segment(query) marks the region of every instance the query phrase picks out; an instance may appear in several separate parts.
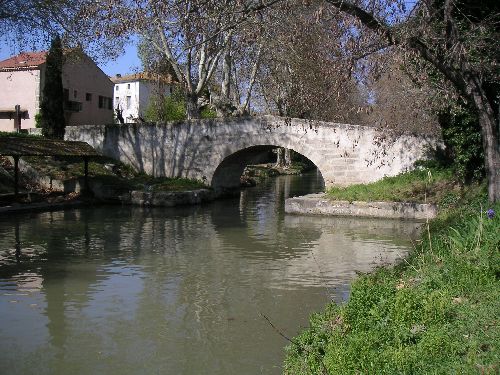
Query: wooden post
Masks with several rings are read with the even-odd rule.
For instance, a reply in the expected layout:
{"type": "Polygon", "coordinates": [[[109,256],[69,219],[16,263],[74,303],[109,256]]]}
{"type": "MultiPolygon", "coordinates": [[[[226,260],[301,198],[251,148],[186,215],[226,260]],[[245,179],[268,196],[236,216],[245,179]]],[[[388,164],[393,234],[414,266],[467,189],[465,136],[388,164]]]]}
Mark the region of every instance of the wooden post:
{"type": "Polygon", "coordinates": [[[14,188],[15,198],[17,198],[19,193],[19,185],[18,187],[19,181],[19,156],[13,156],[14,160],[14,188]]]}
{"type": "Polygon", "coordinates": [[[15,105],[15,114],[14,125],[15,129],[19,134],[21,127],[21,118],[20,105],[15,105]]]}

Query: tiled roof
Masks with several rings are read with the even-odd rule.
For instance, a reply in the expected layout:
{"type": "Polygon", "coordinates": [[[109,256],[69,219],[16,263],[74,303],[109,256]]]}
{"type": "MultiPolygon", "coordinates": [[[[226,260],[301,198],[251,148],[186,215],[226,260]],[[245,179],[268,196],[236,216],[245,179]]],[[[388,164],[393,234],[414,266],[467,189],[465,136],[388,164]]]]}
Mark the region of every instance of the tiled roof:
{"type": "Polygon", "coordinates": [[[36,69],[46,61],[46,57],[47,53],[45,50],[41,52],[24,52],[15,56],[9,58],[0,62],[0,71],[13,70],[27,70],[36,69]]]}
{"type": "Polygon", "coordinates": [[[110,77],[111,81],[116,84],[118,83],[122,83],[138,81],[151,81],[155,82],[159,81],[164,84],[169,84],[173,83],[173,79],[171,75],[165,76],[161,76],[161,75],[149,72],[143,72],[141,73],[131,74],[122,76],[118,75],[114,77],[110,77]]]}

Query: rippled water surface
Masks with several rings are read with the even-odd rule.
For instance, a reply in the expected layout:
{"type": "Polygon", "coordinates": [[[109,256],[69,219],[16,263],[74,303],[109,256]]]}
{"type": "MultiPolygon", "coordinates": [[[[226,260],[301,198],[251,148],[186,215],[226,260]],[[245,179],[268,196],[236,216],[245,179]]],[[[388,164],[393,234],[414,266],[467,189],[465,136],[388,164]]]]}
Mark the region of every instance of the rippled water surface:
{"type": "Polygon", "coordinates": [[[279,374],[287,342],[273,329],[264,316],[286,335],[293,336],[306,324],[310,313],[321,308],[331,299],[341,302],[349,296],[349,283],[359,271],[368,271],[379,265],[395,262],[407,253],[411,237],[415,235],[419,225],[410,222],[290,216],[283,213],[283,197],[321,190],[320,177],[314,173],[303,176],[288,176],[270,180],[257,188],[245,190],[239,198],[224,200],[203,206],[171,209],[110,206],[44,213],[1,216],[0,224],[0,374],[279,374]]]}

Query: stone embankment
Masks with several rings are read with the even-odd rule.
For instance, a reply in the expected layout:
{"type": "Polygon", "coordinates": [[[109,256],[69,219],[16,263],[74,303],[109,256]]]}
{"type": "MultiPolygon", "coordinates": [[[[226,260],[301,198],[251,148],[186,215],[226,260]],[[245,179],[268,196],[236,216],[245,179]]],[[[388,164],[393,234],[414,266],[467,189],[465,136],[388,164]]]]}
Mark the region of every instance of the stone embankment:
{"type": "Polygon", "coordinates": [[[285,202],[285,212],[289,214],[315,215],[334,216],[350,216],[374,218],[401,219],[423,220],[435,218],[437,214],[437,206],[432,204],[407,203],[399,202],[362,202],[356,201],[352,202],[344,201],[336,201],[328,198],[323,192],[319,194],[311,194],[298,197],[288,198],[285,202]]]}

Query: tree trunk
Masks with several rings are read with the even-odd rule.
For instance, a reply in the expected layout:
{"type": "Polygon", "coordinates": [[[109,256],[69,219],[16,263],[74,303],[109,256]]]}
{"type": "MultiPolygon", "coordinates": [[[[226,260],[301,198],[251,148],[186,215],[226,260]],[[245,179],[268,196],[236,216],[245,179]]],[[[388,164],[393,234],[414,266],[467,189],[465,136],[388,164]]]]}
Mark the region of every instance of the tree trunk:
{"type": "Polygon", "coordinates": [[[224,53],[223,62],[223,68],[222,72],[223,76],[222,83],[221,94],[222,98],[229,102],[231,93],[230,94],[231,82],[232,59],[231,52],[231,39],[228,44],[224,53]]]}
{"type": "Polygon", "coordinates": [[[494,136],[495,125],[495,121],[486,116],[486,113],[483,112],[479,114],[479,122],[481,127],[483,139],[483,145],[485,161],[485,166],[488,183],[488,197],[490,202],[500,202],[500,154],[498,144],[498,138],[494,136]]]}
{"type": "Polygon", "coordinates": [[[288,148],[285,148],[284,159],[284,166],[285,168],[289,168],[291,167],[292,159],[292,150],[288,148]]]}
{"type": "Polygon", "coordinates": [[[469,83],[471,95],[478,113],[479,122],[481,129],[483,141],[483,148],[486,174],[488,182],[488,198],[490,202],[500,202],[500,164],[499,135],[496,125],[496,121],[492,107],[480,85],[474,81],[469,83]]]}
{"type": "Polygon", "coordinates": [[[283,167],[285,163],[284,156],[283,148],[280,147],[274,150],[277,156],[276,164],[275,162],[275,167],[279,168],[283,167]]]}
{"type": "Polygon", "coordinates": [[[187,94],[186,97],[186,115],[188,120],[195,119],[199,119],[200,117],[200,111],[198,105],[198,96],[194,94],[187,94]]]}

